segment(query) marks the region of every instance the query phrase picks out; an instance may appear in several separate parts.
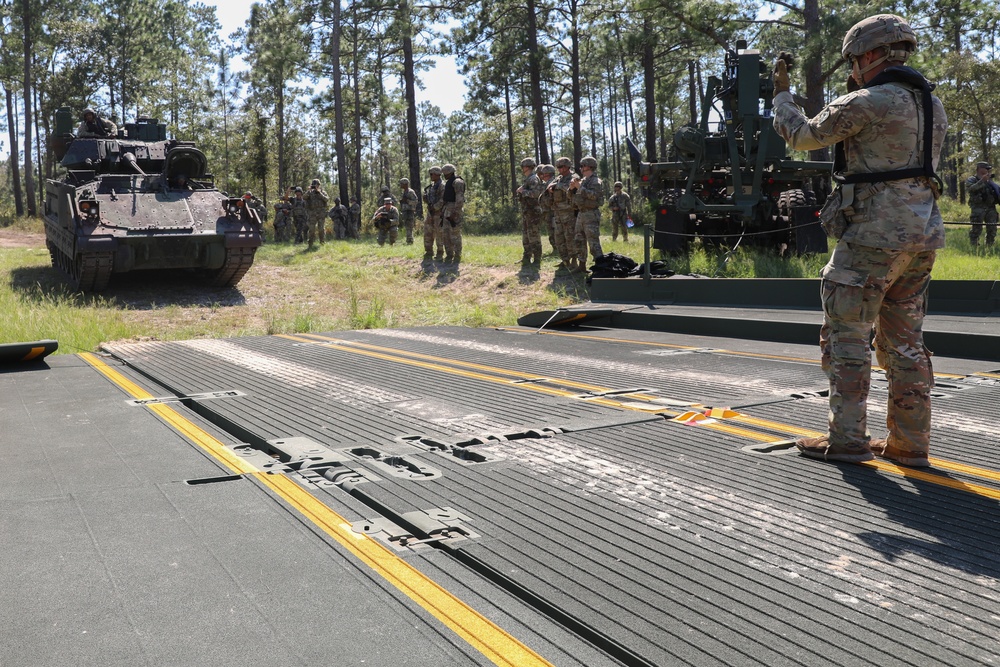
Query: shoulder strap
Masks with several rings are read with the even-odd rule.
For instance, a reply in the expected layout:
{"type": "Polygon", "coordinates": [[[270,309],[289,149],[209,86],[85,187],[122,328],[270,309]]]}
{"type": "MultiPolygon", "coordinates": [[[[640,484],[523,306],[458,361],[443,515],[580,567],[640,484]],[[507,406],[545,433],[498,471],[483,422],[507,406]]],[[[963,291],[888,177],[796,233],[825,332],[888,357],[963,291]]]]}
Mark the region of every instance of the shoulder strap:
{"type": "Polygon", "coordinates": [[[842,142],[836,143],[833,180],[841,184],[886,182],[925,176],[937,182],[941,181],[933,169],[932,158],[934,109],[931,92],[934,87],[920,73],[910,67],[894,66],[885,69],[865,86],[866,88],[892,82],[906,83],[920,89],[922,94],[922,103],[924,111],[924,121],[922,137],[923,166],[890,171],[859,173],[845,176],[842,172],[846,167],[846,156],[842,142]]]}

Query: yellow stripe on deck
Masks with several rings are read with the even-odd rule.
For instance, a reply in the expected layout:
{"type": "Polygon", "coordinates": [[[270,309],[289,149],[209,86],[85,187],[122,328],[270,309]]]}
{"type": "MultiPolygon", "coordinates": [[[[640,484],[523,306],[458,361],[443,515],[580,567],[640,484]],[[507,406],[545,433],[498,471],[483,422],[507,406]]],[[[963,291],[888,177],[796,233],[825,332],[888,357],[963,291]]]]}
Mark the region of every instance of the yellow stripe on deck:
{"type": "MultiPolygon", "coordinates": [[[[418,604],[495,664],[506,667],[552,667],[550,663],[521,642],[372,538],[353,531],[348,521],[326,506],[287,476],[264,473],[240,458],[221,442],[166,404],[154,403],[146,406],[169,425],[236,473],[250,475],[332,538],[368,567],[418,604]]],[[[92,353],[78,355],[134,399],[149,399],[154,397],[92,353]]]]}

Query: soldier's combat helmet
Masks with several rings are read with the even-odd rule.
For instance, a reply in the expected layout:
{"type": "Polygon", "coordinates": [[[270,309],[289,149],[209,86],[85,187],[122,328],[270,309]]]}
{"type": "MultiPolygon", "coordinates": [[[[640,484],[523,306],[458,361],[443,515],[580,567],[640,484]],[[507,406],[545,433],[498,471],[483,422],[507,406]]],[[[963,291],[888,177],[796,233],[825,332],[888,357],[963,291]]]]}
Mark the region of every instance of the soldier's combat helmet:
{"type": "Polygon", "coordinates": [[[384,184],[381,188],[381,191],[384,192],[388,192],[389,190],[389,186],[385,185],[384,184]]]}
{"type": "Polygon", "coordinates": [[[553,175],[556,173],[556,169],[553,165],[549,164],[544,164],[539,168],[541,173],[553,175]]]}
{"type": "Polygon", "coordinates": [[[438,166],[433,166],[429,169],[429,173],[433,175],[440,175],[442,172],[442,168],[438,166]]]}
{"type": "Polygon", "coordinates": [[[401,178],[398,182],[400,186],[404,187],[408,187],[409,185],[409,179],[407,178],[401,178]]]}
{"type": "Polygon", "coordinates": [[[92,115],[96,118],[97,115],[95,110],[92,107],[88,107],[83,110],[81,114],[81,118],[86,118],[87,114],[91,114],[92,115]]]}
{"type": "Polygon", "coordinates": [[[597,168],[597,159],[591,156],[588,156],[581,159],[580,163],[580,167],[587,167],[593,170],[597,168]]]}
{"type": "Polygon", "coordinates": [[[302,187],[298,186],[296,186],[294,190],[296,193],[300,193],[304,191],[303,190],[302,187]]]}
{"type": "Polygon", "coordinates": [[[521,168],[536,168],[536,163],[534,159],[529,157],[522,160],[520,164],[521,168]]]}
{"type": "Polygon", "coordinates": [[[446,164],[441,167],[442,174],[446,175],[450,175],[456,173],[456,169],[454,165],[450,164],[446,164]]]}
{"type": "Polygon", "coordinates": [[[620,181],[616,181],[613,186],[615,188],[623,188],[623,183],[620,181]]]}
{"type": "Polygon", "coordinates": [[[898,16],[890,14],[880,14],[863,19],[849,29],[844,38],[842,48],[842,55],[848,62],[870,51],[884,47],[886,52],[883,57],[871,64],[865,71],[887,60],[895,62],[904,62],[917,48],[917,39],[915,33],[905,20],[898,16]]]}
{"type": "Polygon", "coordinates": [[[564,167],[571,168],[573,162],[567,157],[558,157],[554,164],[556,168],[564,167]]]}
{"type": "Polygon", "coordinates": [[[979,162],[977,162],[976,167],[977,170],[980,169],[992,170],[992,166],[990,163],[983,161],[979,162]]]}

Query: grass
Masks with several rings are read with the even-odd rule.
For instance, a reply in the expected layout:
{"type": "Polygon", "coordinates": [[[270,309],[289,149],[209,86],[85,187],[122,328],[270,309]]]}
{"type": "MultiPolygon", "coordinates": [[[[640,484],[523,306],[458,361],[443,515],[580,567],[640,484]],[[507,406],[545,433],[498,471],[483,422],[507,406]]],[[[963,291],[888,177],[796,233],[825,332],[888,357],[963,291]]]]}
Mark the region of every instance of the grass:
{"type": "MultiPolygon", "coordinates": [[[[59,341],[61,354],[96,350],[102,342],[117,340],[160,340],[304,333],[368,328],[455,325],[475,327],[513,325],[520,315],[588,300],[590,292],[581,278],[554,276],[557,258],[545,257],[540,274],[520,273],[521,235],[466,237],[462,265],[458,274],[422,267],[423,243],[378,247],[373,241],[329,242],[312,253],[299,246],[265,244],[258,252],[255,265],[236,289],[216,290],[203,287],[193,273],[141,273],[113,277],[110,289],[100,295],[72,294],[51,267],[48,253],[38,240],[42,225],[21,223],[17,229],[5,227],[0,242],[34,233],[34,245],[16,247],[0,244],[0,343],[53,338],[59,341]]],[[[783,259],[743,248],[731,253],[706,252],[697,246],[689,257],[667,259],[676,272],[725,277],[816,277],[829,255],[783,259]]],[[[1000,251],[969,248],[967,227],[948,227],[948,247],[940,253],[934,275],[938,279],[996,280],[1000,251]]],[[[602,239],[603,249],[642,260],[641,236],[637,233],[629,244],[602,239]]]]}

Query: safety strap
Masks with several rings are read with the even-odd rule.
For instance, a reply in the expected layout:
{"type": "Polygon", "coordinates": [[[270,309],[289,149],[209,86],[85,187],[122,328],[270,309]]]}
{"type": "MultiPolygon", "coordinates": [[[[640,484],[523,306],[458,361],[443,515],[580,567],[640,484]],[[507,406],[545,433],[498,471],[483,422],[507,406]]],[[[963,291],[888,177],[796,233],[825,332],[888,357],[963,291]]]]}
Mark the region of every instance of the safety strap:
{"type": "Polygon", "coordinates": [[[833,178],[838,184],[871,183],[893,181],[925,176],[940,187],[941,181],[934,171],[932,163],[933,128],[933,105],[931,92],[934,86],[927,81],[920,73],[912,68],[903,66],[892,66],[884,70],[866,84],[865,88],[892,82],[905,83],[921,89],[924,112],[924,123],[922,140],[923,154],[923,166],[882,172],[871,172],[843,175],[847,163],[844,142],[838,142],[835,147],[835,157],[833,178]]]}

